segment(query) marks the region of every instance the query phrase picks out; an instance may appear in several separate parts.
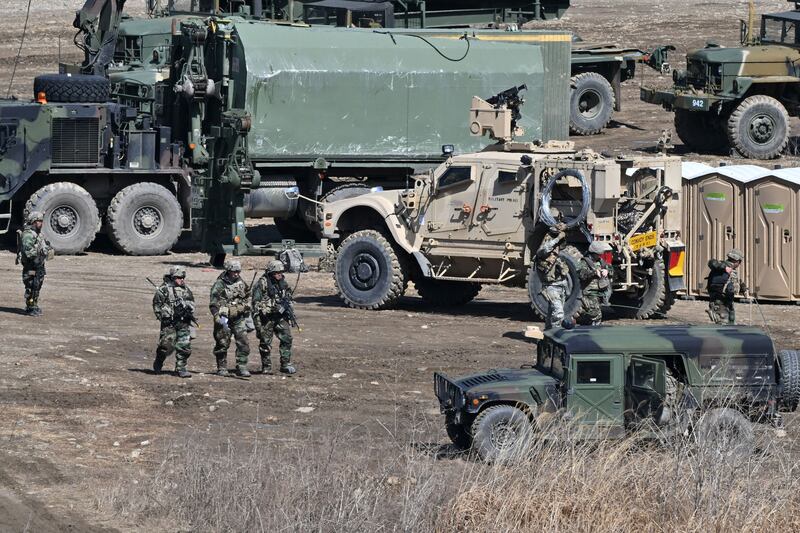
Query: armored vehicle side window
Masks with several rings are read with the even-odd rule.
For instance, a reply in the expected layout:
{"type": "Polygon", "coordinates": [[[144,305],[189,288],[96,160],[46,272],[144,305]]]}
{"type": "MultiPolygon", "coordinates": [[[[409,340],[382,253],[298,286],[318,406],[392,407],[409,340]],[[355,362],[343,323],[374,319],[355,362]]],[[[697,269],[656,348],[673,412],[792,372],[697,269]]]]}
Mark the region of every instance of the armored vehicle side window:
{"type": "Polygon", "coordinates": [[[499,170],[497,180],[498,183],[513,183],[517,181],[520,177],[520,173],[515,171],[503,170],[499,170]]]}
{"type": "Polygon", "coordinates": [[[632,384],[635,387],[646,389],[655,390],[657,366],[658,363],[638,360],[634,360],[631,362],[632,384]]]}
{"type": "Polygon", "coordinates": [[[611,361],[578,361],[576,367],[576,384],[611,384],[611,361]]]}
{"type": "Polygon", "coordinates": [[[797,43],[797,34],[795,23],[791,21],[767,17],[763,17],[762,35],[761,40],[765,42],[792,44],[797,43]]]}
{"type": "Polygon", "coordinates": [[[472,167],[467,166],[465,167],[451,166],[439,177],[438,186],[441,189],[471,180],[472,167]]]}

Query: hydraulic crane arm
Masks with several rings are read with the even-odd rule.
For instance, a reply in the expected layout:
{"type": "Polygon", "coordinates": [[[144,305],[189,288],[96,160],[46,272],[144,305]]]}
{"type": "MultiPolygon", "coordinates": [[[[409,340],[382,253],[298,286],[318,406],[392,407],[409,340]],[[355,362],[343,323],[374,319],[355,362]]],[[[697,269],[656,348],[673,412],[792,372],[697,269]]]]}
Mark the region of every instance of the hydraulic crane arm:
{"type": "Polygon", "coordinates": [[[82,50],[85,55],[81,70],[84,74],[93,74],[105,76],[107,66],[112,62],[122,13],[125,0],[86,0],[82,8],[77,11],[73,26],[78,30],[74,39],[76,46],[82,50]]]}

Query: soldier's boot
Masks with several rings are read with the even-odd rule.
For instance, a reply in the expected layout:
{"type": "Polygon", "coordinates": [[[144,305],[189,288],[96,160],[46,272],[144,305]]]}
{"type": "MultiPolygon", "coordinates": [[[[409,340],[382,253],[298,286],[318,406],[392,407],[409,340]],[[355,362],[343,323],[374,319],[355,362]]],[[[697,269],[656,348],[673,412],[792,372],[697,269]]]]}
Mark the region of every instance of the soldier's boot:
{"type": "Polygon", "coordinates": [[[242,366],[238,365],[237,364],[236,371],[237,376],[242,377],[250,377],[251,375],[246,366],[242,366]]]}
{"type": "Polygon", "coordinates": [[[165,356],[161,355],[157,353],[154,361],[152,366],[154,373],[159,374],[161,373],[165,359],[165,356]]]}
{"type": "Polygon", "coordinates": [[[287,360],[282,359],[281,361],[280,372],[282,373],[291,375],[296,373],[296,368],[287,360]]]}
{"type": "Polygon", "coordinates": [[[36,313],[36,305],[35,301],[31,298],[30,297],[26,299],[26,305],[25,314],[29,316],[38,316],[34,313],[36,313]]]}
{"type": "Polygon", "coordinates": [[[261,367],[259,371],[260,374],[273,374],[272,364],[271,360],[271,355],[261,355],[261,367]]]}
{"type": "Polygon", "coordinates": [[[216,375],[226,377],[230,375],[227,369],[227,358],[219,358],[218,356],[216,360],[217,364],[217,368],[216,375]]]}
{"type": "Polygon", "coordinates": [[[181,368],[177,369],[177,373],[178,377],[183,378],[191,378],[192,376],[190,372],[184,367],[185,368],[181,368]]]}

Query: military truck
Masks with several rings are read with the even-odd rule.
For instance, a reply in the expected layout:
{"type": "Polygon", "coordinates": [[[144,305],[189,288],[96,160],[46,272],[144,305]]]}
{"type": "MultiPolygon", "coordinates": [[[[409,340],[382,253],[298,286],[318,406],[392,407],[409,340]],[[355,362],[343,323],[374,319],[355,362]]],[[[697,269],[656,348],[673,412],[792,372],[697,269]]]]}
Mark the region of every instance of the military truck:
{"type": "Polygon", "coordinates": [[[800,71],[797,64],[800,59],[800,33],[796,30],[800,22],[800,10],[796,1],[794,10],[761,16],[760,31],[756,31],[754,13],[751,1],[749,21],[742,22],[741,47],[723,47],[710,42],[705,48],[688,53],[686,70],[673,70],[673,88],[665,90],[642,86],[640,99],[674,111],[675,131],[686,146],[699,152],[719,152],[733,148],[744,157],[756,159],[778,158],[788,145],[790,133],[789,117],[800,115],[800,71]]]}
{"type": "Polygon", "coordinates": [[[548,309],[534,257],[549,227],[558,224],[549,213],[553,206],[565,217],[567,246],[561,254],[571,270],[565,314],[582,317],[582,301],[576,265],[594,239],[606,242],[612,247],[605,259],[614,269],[611,300],[619,311],[638,318],[662,317],[673,304],[675,292],[684,288],[683,268],[685,247],[680,238],[681,204],[671,192],[681,190],[681,160],[670,156],[624,157],[608,158],[589,150],[575,151],[571,142],[522,143],[511,140],[517,127],[513,117],[521,103],[499,95],[487,100],[475,97],[471,113],[471,132],[477,136],[487,132],[501,141],[475,153],[453,154],[433,171],[417,176],[408,188],[398,191],[378,191],[318,206],[323,234],[336,249],[333,270],[338,294],[349,307],[380,310],[395,305],[411,280],[420,296],[432,305],[461,305],[476,297],[484,283],[526,287],[535,313],[543,317],[548,309]]]}
{"type": "Polygon", "coordinates": [[[547,330],[538,345],[535,364],[516,369],[497,369],[452,379],[441,373],[434,373],[434,390],[446,422],[447,433],[456,445],[474,450],[484,460],[494,460],[523,451],[528,438],[558,438],[567,428],[571,435],[587,439],[620,438],[635,432],[641,437],[671,437],[692,434],[703,444],[713,436],[723,436],[737,445],[752,446],[752,422],[780,425],[779,410],[795,411],[800,397],[800,353],[790,350],[776,351],[770,337],[757,328],[732,326],[720,327],[682,326],[605,326],[547,330]]]}

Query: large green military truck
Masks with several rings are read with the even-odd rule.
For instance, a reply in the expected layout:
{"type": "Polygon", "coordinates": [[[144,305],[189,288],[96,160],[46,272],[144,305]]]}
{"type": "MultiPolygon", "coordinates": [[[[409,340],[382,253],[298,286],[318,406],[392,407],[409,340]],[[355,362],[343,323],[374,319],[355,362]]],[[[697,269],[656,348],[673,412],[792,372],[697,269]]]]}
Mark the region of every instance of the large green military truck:
{"type": "Polygon", "coordinates": [[[674,119],[676,132],[685,145],[700,152],[718,152],[733,148],[744,157],[758,159],[778,158],[788,145],[790,133],[789,116],[800,116],[800,71],[797,64],[800,59],[800,9],[795,1],[795,7],[792,11],[763,15],[757,32],[752,5],[749,21],[742,23],[742,46],[729,48],[712,44],[687,54],[687,69],[673,71],[674,86],[667,91],[642,86],[641,99],[649,103],[659,104],[675,113],[674,119]]]}
{"type": "Polygon", "coordinates": [[[800,353],[792,350],[776,351],[770,337],[755,327],[644,326],[604,327],[547,330],[538,345],[535,364],[516,369],[495,369],[454,379],[440,373],[434,374],[434,388],[449,436],[456,445],[474,450],[484,460],[497,460],[523,452],[531,439],[550,439],[565,435],[590,439],[620,438],[635,432],[639,437],[664,438],[692,435],[702,444],[711,444],[712,437],[726,439],[728,445],[743,452],[753,446],[752,422],[780,424],[779,410],[796,411],[800,397],[800,353]]]}

